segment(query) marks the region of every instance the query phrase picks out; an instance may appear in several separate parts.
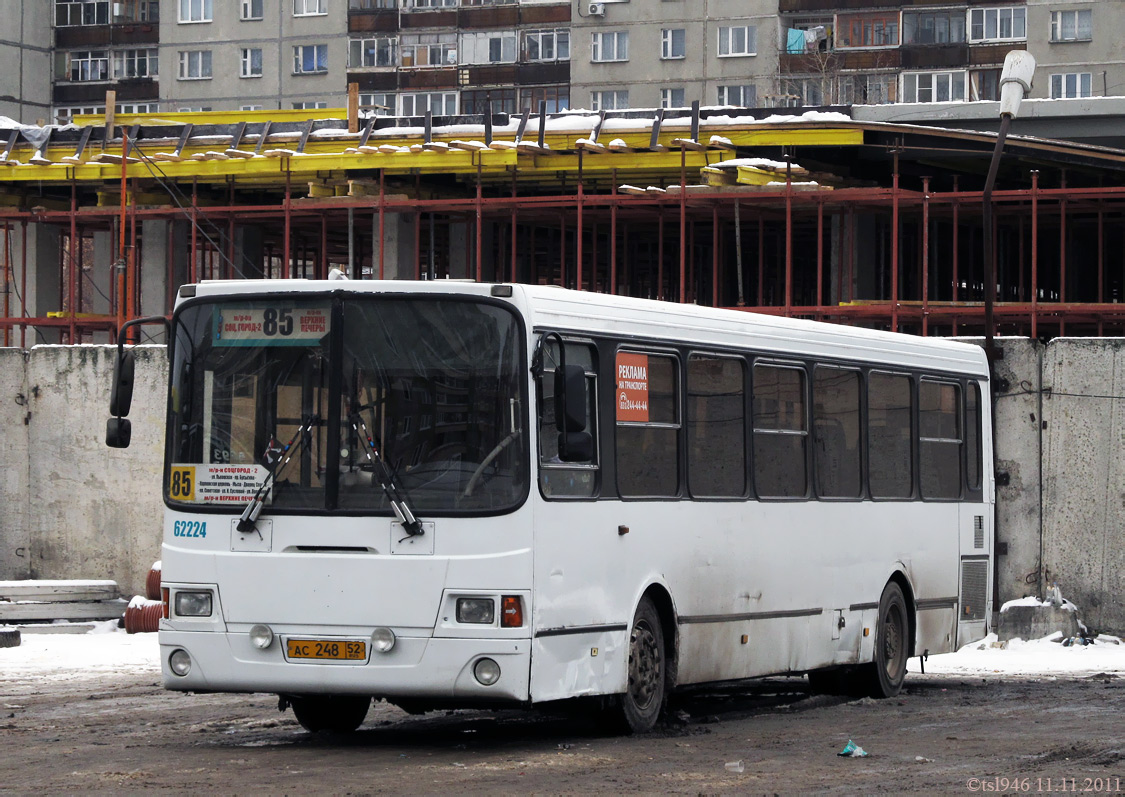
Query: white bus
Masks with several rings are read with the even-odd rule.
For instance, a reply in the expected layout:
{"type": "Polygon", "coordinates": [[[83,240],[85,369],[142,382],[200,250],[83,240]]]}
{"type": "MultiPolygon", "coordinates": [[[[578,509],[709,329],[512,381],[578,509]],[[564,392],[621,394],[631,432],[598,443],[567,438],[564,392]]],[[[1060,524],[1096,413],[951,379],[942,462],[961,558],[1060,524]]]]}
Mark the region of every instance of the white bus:
{"type": "MultiPolygon", "coordinates": [[[[987,361],[979,346],[843,326],[528,285],[340,280],[206,282],[181,288],[171,327],[162,560],[165,613],[159,632],[164,685],[173,690],[276,693],[307,730],[351,731],[361,724],[374,697],[415,712],[442,707],[532,706],[583,697],[627,731],[644,732],[655,724],[670,690],[687,684],[807,672],[815,688],[892,696],[902,685],[908,657],[947,652],[984,636],[991,613],[993,482],[987,361]]],[[[127,446],[131,361],[119,363],[107,443],[127,446]]]]}

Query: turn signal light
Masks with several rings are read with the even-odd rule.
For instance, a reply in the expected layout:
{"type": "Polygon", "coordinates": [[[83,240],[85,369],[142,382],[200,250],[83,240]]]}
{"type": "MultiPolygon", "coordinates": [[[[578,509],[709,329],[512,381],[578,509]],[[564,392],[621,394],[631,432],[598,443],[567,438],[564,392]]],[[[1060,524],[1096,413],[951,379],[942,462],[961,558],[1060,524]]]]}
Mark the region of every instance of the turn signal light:
{"type": "Polygon", "coordinates": [[[522,627],[524,625],[521,600],[519,596],[501,596],[501,627],[512,628],[522,627]]]}
{"type": "Polygon", "coordinates": [[[162,612],[163,619],[169,619],[170,591],[168,587],[162,587],[161,590],[162,612]]]}

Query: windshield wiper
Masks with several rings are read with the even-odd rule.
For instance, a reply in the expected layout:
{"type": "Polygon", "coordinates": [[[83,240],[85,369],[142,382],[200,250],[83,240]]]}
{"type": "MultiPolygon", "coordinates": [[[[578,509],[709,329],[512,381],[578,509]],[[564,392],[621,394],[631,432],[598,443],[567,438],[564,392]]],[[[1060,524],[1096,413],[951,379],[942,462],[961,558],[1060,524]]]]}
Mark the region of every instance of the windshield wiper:
{"type": "MultiPolygon", "coordinates": [[[[305,433],[310,431],[319,419],[317,415],[313,415],[299,427],[293,437],[277,453],[278,458],[285,457],[274,469],[270,471],[242,513],[236,527],[237,531],[244,533],[254,531],[260,533],[256,526],[256,521],[262,510],[265,498],[268,494],[269,490],[276,482],[304,441],[305,433]]],[[[267,459],[276,449],[267,448],[267,459]]]]}
{"type": "Polygon", "coordinates": [[[411,509],[406,493],[400,490],[394,482],[393,475],[380,453],[361,416],[356,409],[351,409],[348,414],[348,418],[357,436],[365,442],[364,451],[367,458],[374,468],[374,474],[388,500],[395,515],[409,536],[416,536],[424,533],[423,526],[411,509]]]}

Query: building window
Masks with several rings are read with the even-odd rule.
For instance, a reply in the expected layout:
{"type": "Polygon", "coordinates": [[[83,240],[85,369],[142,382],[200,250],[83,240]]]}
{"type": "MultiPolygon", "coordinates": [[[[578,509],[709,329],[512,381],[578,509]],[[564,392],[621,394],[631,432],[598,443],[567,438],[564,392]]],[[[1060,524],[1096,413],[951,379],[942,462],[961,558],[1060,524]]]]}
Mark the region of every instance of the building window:
{"type": "Polygon", "coordinates": [[[393,9],[397,9],[399,5],[398,0],[349,0],[349,9],[356,10],[393,9]]]}
{"type": "Polygon", "coordinates": [[[717,90],[717,102],[719,106],[753,107],[757,105],[756,89],[755,85],[720,85],[717,90]]]}
{"type": "Polygon", "coordinates": [[[661,31],[662,39],[661,59],[681,59],[685,57],[685,29],[664,29],[661,31]]]}
{"type": "Polygon", "coordinates": [[[240,111],[258,111],[263,110],[263,105],[258,104],[240,105],[240,111]]]}
{"type": "Polygon", "coordinates": [[[1051,27],[1050,38],[1051,42],[1088,41],[1092,40],[1092,10],[1087,9],[1083,10],[1063,11],[1051,11],[1051,27]]]}
{"type": "Polygon", "coordinates": [[[452,116],[457,114],[458,96],[456,92],[437,92],[433,93],[409,93],[401,95],[401,107],[403,116],[423,116],[427,110],[434,116],[452,116]]]}
{"type": "Polygon", "coordinates": [[[240,20],[261,20],[263,17],[263,4],[264,0],[241,0],[240,20]]]}
{"type": "Polygon", "coordinates": [[[105,111],[105,106],[76,106],[72,107],[59,107],[54,109],[54,114],[55,123],[61,125],[71,123],[74,116],[83,115],[104,115],[105,111]]]}
{"type": "Polygon", "coordinates": [[[263,74],[262,53],[262,49],[258,48],[241,48],[241,68],[240,77],[244,78],[261,77],[263,74]]]}
{"type": "Polygon", "coordinates": [[[898,94],[898,79],[896,74],[880,74],[878,75],[859,75],[842,78],[840,82],[840,102],[844,104],[887,104],[896,102],[898,94]]]}
{"type": "Polygon", "coordinates": [[[612,32],[601,32],[592,34],[591,41],[591,62],[597,62],[628,61],[628,31],[614,31],[612,32]]]}
{"type": "Polygon", "coordinates": [[[524,32],[524,57],[529,61],[547,62],[570,60],[570,35],[568,29],[554,29],[552,30],[533,30],[524,32]]]}
{"type": "Polygon", "coordinates": [[[890,47],[899,45],[899,18],[897,13],[885,14],[872,14],[840,16],[837,29],[836,42],[838,47],[852,48],[863,47],[890,47]]]}
{"type": "Polygon", "coordinates": [[[458,55],[455,33],[443,33],[441,34],[420,34],[404,35],[400,36],[401,67],[446,66],[458,64],[458,55]]]}
{"type": "Polygon", "coordinates": [[[680,108],[685,107],[685,89],[681,87],[677,88],[661,88],[661,108],[680,108]]]}
{"type": "Polygon", "coordinates": [[[396,111],[396,96],[392,93],[361,93],[359,97],[360,110],[378,116],[394,116],[396,111]]]}
{"type": "Polygon", "coordinates": [[[782,91],[784,104],[795,107],[802,106],[820,106],[826,104],[826,95],[829,102],[833,93],[831,84],[832,80],[825,76],[802,78],[792,78],[782,81],[782,91]]]}
{"type": "Polygon", "coordinates": [[[109,66],[109,57],[107,51],[75,51],[68,53],[59,53],[57,57],[56,76],[61,79],[76,82],[106,81],[110,79],[109,66]]]}
{"type": "Polygon", "coordinates": [[[121,114],[141,114],[156,113],[158,110],[158,103],[118,103],[116,106],[116,113],[121,114]]]}
{"type": "Polygon", "coordinates": [[[212,51],[179,51],[179,80],[209,79],[212,77],[212,51]]]}
{"type": "Polygon", "coordinates": [[[147,49],[136,49],[120,51],[114,54],[114,78],[119,79],[154,77],[158,76],[158,51],[155,47],[147,49]]]}
{"type": "Polygon", "coordinates": [[[569,84],[520,88],[519,110],[530,109],[534,112],[538,112],[540,102],[544,103],[545,113],[553,113],[569,109],[569,84]]]}
{"type": "Polygon", "coordinates": [[[55,27],[62,27],[90,25],[101,25],[109,23],[109,0],[56,0],[55,7],[55,27]]]}
{"type": "Polygon", "coordinates": [[[212,0],[179,0],[179,22],[183,23],[196,22],[208,22],[212,21],[212,0]]]}
{"type": "Polygon", "coordinates": [[[516,88],[494,88],[490,89],[465,90],[461,92],[461,113],[466,114],[504,113],[516,114],[516,88]]]}
{"type": "Polygon", "coordinates": [[[1062,73],[1050,75],[1050,95],[1051,99],[1064,98],[1080,98],[1092,96],[1092,73],[1062,73]]]}
{"type": "Polygon", "coordinates": [[[610,110],[621,110],[629,108],[629,90],[608,90],[606,91],[595,91],[591,93],[591,109],[595,111],[610,110]]]}
{"type": "Polygon", "coordinates": [[[488,54],[487,59],[488,63],[514,63],[516,59],[516,46],[517,42],[516,33],[507,33],[490,35],[487,39],[488,45],[488,54]]]}
{"type": "Polygon", "coordinates": [[[397,39],[393,37],[381,37],[377,38],[355,39],[350,40],[349,55],[349,68],[380,67],[390,67],[396,65],[397,53],[397,39]]]}
{"type": "Polygon", "coordinates": [[[302,102],[293,102],[293,109],[298,110],[304,110],[323,109],[327,108],[327,101],[306,101],[302,102]]]}
{"type": "Polygon", "coordinates": [[[921,103],[932,102],[965,101],[966,72],[961,71],[921,73],[907,73],[903,75],[903,88],[902,101],[910,103],[915,102],[921,103]]]}
{"type": "Polygon", "coordinates": [[[998,69],[985,69],[970,72],[970,93],[969,97],[971,101],[998,101],[1000,97],[999,84],[1002,70],[998,69]]]}
{"type": "Polygon", "coordinates": [[[327,44],[317,44],[315,45],[301,45],[293,47],[294,63],[293,74],[313,74],[324,73],[328,72],[327,61],[327,44]]]}
{"type": "Polygon", "coordinates": [[[718,28],[718,53],[719,57],[756,55],[756,26],[743,25],[741,26],[722,26],[718,28]]]}
{"type": "MultiPolygon", "coordinates": [[[[964,43],[966,35],[965,15],[963,10],[952,11],[904,12],[902,19],[902,41],[903,45],[916,44],[933,44],[964,43]]],[[[988,9],[994,13],[997,9],[988,9]]],[[[1010,12],[1014,9],[1005,9],[1010,12]]],[[[977,10],[971,12],[975,15],[977,10]]]]}
{"type": "Polygon", "coordinates": [[[454,7],[458,5],[458,0],[410,0],[409,7],[424,9],[450,7],[454,7]]]}
{"type": "Polygon", "coordinates": [[[300,16],[323,15],[327,13],[327,0],[293,0],[293,16],[300,16]]]}
{"type": "Polygon", "coordinates": [[[191,113],[210,112],[213,108],[210,106],[180,106],[176,110],[181,113],[191,113]]]}
{"type": "Polygon", "coordinates": [[[970,42],[1003,41],[1021,40],[1026,39],[1026,7],[1001,7],[999,8],[979,8],[970,10],[970,42]]]}

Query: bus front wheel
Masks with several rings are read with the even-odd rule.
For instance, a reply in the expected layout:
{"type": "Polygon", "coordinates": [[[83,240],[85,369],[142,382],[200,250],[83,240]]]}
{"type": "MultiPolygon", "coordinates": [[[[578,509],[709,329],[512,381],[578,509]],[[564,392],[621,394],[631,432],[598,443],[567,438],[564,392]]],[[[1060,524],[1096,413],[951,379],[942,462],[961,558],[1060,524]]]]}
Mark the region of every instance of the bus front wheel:
{"type": "Polygon", "coordinates": [[[287,699],[299,724],[309,732],[326,731],[336,733],[349,733],[356,730],[363,722],[367,714],[371,701],[370,697],[327,695],[314,695],[310,696],[294,696],[287,699]]]}
{"type": "Polygon", "coordinates": [[[646,596],[638,606],[631,628],[629,646],[627,691],[618,698],[615,712],[621,728],[627,733],[645,733],[653,728],[663,707],[666,693],[666,679],[667,667],[663,631],[659,615],[652,601],[646,596]]]}
{"type": "Polygon", "coordinates": [[[908,612],[902,591],[898,584],[892,581],[886,586],[880,599],[874,645],[874,660],[868,667],[868,686],[870,696],[878,698],[893,697],[900,692],[905,676],[910,642],[908,612]]]}

